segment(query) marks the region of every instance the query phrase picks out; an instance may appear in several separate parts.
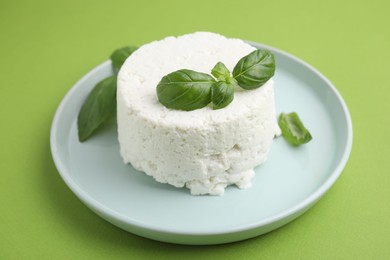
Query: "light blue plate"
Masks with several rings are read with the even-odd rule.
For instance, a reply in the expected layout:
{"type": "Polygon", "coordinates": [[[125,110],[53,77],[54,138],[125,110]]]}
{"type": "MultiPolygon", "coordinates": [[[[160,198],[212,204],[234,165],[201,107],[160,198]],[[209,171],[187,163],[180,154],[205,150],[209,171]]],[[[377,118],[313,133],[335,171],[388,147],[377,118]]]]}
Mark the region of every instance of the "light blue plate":
{"type": "Polygon", "coordinates": [[[282,138],[277,138],[274,142],[267,162],[257,168],[252,188],[240,190],[234,186],[228,188],[223,196],[190,196],[188,189],[177,189],[165,184],[156,183],[153,179],[123,163],[119,154],[115,118],[110,122],[96,135],[84,143],[79,143],[77,136],[76,118],[81,105],[89,92],[98,81],[112,74],[111,64],[108,60],[91,71],[75,84],[62,101],[55,115],[51,130],[51,150],[55,163],[62,178],[79,199],[98,215],[120,228],[151,239],[182,244],[216,244],[237,241],[260,235],[286,224],[304,212],[318,200],[334,183],[341,173],[348,159],[352,144],[352,125],[348,110],[342,98],[333,85],[320,73],[304,62],[282,51],[256,43],[249,42],[256,47],[270,49],[276,55],[277,71],[275,76],[277,113],[296,111],[312,134],[313,139],[309,144],[296,148],[291,146],[282,138]]]}

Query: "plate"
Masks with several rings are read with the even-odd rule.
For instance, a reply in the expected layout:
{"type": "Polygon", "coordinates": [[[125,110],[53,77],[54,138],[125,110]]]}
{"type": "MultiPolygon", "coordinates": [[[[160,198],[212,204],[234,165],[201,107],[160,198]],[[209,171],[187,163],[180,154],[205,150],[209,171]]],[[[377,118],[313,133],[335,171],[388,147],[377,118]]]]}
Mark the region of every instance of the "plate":
{"type": "Polygon", "coordinates": [[[113,73],[110,61],[105,62],[95,68],[78,81],[66,95],[57,109],[51,128],[51,147],[53,159],[61,177],[78,198],[95,213],[118,227],[141,236],[160,241],[184,244],[216,244],[237,241],[257,236],[278,228],[302,214],[321,198],[324,194],[335,182],[341,173],[348,159],[352,145],[352,125],[348,110],[342,98],[334,86],[319,72],[308,64],[289,54],[274,48],[249,41],[254,47],[269,49],[274,53],[277,64],[275,80],[276,109],[278,113],[296,111],[312,134],[313,140],[306,145],[297,148],[290,145],[281,137],[275,139],[267,161],[255,169],[256,174],[251,189],[241,190],[234,186],[228,187],[224,196],[191,196],[187,188],[180,189],[156,182],[150,177],[123,163],[120,156],[115,118],[106,124],[97,134],[82,144],[78,142],[76,121],[78,112],[87,95],[97,82],[113,73]]]}

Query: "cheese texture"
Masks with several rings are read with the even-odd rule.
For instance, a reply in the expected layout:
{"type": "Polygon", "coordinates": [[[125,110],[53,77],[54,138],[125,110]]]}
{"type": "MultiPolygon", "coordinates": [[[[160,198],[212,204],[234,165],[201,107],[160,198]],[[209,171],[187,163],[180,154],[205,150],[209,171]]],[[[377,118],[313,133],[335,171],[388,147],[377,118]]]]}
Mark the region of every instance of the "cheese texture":
{"type": "Polygon", "coordinates": [[[271,78],[263,87],[252,90],[236,89],[233,102],[223,109],[213,110],[211,106],[191,111],[170,110],[159,103],[156,93],[156,87],[162,77],[171,72],[181,69],[189,69],[206,73],[210,73],[215,64],[221,60],[231,72],[239,59],[256,49],[239,39],[229,39],[217,34],[205,32],[198,32],[177,37],[170,37],[144,45],[132,54],[123,65],[118,75],[117,105],[118,137],[121,155],[125,163],[129,163],[135,168],[151,176],[158,182],[171,184],[176,187],[186,186],[195,195],[203,194],[222,195],[228,185],[235,184],[240,188],[248,188],[254,175],[254,168],[265,161],[274,137],[278,130],[276,119],[274,97],[274,83],[271,78]]]}

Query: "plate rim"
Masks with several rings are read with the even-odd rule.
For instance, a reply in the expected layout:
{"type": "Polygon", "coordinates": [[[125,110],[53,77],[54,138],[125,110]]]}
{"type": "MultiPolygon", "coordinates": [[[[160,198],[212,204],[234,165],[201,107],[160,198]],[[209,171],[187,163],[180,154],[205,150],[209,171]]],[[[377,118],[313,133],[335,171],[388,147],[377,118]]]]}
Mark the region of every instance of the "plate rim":
{"type": "Polygon", "coordinates": [[[310,64],[295,56],[287,52],[274,47],[252,41],[244,40],[247,43],[257,48],[264,48],[270,50],[288,58],[300,64],[320,78],[332,92],[338,102],[341,106],[347,129],[345,146],[337,165],[332,172],[321,185],[317,188],[304,199],[298,203],[273,215],[251,223],[232,227],[222,230],[212,230],[208,232],[201,231],[197,232],[196,231],[186,232],[163,227],[136,221],[128,216],[115,211],[106,206],[92,197],[79,186],[70,176],[63,162],[57,152],[58,146],[56,139],[58,131],[59,121],[64,111],[69,100],[90,76],[94,74],[103,67],[112,64],[110,60],[103,62],[82,76],[71,88],[62,99],[56,110],[51,126],[50,133],[50,146],[53,160],[58,171],[61,177],[74,194],[93,211],[99,215],[103,214],[108,216],[111,219],[106,221],[114,220],[134,227],[159,233],[192,236],[210,236],[230,234],[256,229],[270,225],[296,215],[293,219],[298,216],[313,205],[317,201],[329,190],[340,176],[348,161],[352,149],[353,135],[352,121],[350,113],[344,100],[339,92],[333,84],[319,71],[310,64]]]}

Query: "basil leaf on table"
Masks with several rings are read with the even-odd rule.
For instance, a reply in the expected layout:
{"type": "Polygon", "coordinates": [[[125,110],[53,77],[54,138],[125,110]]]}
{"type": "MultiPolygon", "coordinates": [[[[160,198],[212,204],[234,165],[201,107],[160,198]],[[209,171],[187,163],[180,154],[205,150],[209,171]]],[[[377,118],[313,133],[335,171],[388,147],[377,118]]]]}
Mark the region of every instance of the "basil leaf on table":
{"type": "Polygon", "coordinates": [[[248,90],[253,89],[260,87],[264,84],[274,75],[275,69],[275,62],[274,55],[270,51],[264,50],[258,50],[254,51],[240,59],[236,65],[233,70],[233,76],[237,81],[239,86],[243,88],[248,90]]]}
{"type": "Polygon", "coordinates": [[[110,58],[112,62],[112,66],[116,74],[118,73],[121,67],[128,57],[136,50],[137,50],[137,47],[133,46],[127,46],[118,49],[114,51],[110,57],[110,58]]]}
{"type": "Polygon", "coordinates": [[[220,109],[225,107],[230,104],[233,100],[234,96],[234,89],[232,84],[227,83],[223,81],[218,81],[220,82],[215,83],[212,88],[212,95],[213,109],[220,109]]]}
{"type": "Polygon", "coordinates": [[[111,76],[106,78],[99,82],[89,94],[87,98],[82,106],[80,111],[78,115],[78,119],[77,123],[78,127],[78,132],[79,140],[82,142],[88,139],[93,132],[115,111],[116,103],[116,88],[117,80],[116,76],[111,76]]]}
{"type": "Polygon", "coordinates": [[[211,88],[216,81],[213,77],[207,74],[186,69],[180,69],[182,70],[175,71],[163,77],[156,87],[157,95],[160,103],[169,108],[188,111],[203,108],[211,102],[211,88]]]}
{"type": "Polygon", "coordinates": [[[305,127],[301,121],[297,113],[293,112],[288,114],[282,113],[280,114],[278,122],[282,132],[282,134],[287,141],[291,144],[296,146],[307,143],[311,140],[312,140],[312,137],[310,133],[305,127]]]}

